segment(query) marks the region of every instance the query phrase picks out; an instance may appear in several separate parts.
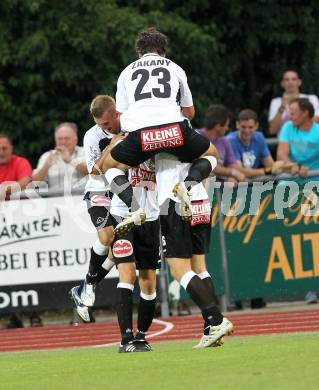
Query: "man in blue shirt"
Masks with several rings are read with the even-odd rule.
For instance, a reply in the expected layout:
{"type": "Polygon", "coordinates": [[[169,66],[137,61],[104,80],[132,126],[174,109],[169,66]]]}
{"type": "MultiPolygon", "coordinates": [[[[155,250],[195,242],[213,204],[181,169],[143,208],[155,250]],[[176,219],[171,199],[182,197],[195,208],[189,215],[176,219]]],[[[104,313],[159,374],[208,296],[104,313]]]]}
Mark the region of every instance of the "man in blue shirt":
{"type": "MultiPolygon", "coordinates": [[[[245,109],[239,113],[236,124],[238,130],[228,135],[228,138],[231,144],[235,158],[240,166],[241,172],[245,174],[246,177],[253,177],[262,176],[269,173],[278,174],[282,172],[284,168],[284,164],[280,161],[278,162],[274,162],[262,133],[256,131],[259,125],[257,115],[252,109],[245,109]]],[[[266,304],[262,298],[253,298],[251,301],[251,308],[263,308],[266,304]]],[[[242,304],[239,300],[234,303],[238,309],[242,309],[242,304]]]]}
{"type": "Polygon", "coordinates": [[[261,133],[257,131],[259,124],[257,115],[252,109],[244,109],[239,113],[236,124],[238,130],[229,134],[228,138],[230,142],[236,159],[246,177],[256,177],[271,173],[276,175],[284,171],[284,165],[282,161],[274,162],[264,137],[261,133]]]}

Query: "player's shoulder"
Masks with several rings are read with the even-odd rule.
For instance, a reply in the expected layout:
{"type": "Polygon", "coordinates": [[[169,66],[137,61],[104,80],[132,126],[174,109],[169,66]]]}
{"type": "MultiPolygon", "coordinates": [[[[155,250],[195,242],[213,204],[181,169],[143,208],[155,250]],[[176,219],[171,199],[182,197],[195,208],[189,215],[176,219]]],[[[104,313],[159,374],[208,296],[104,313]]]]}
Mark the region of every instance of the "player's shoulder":
{"type": "Polygon", "coordinates": [[[103,134],[103,130],[97,125],[95,124],[86,131],[84,137],[88,137],[95,136],[103,134]]]}
{"type": "Polygon", "coordinates": [[[169,64],[172,69],[174,69],[174,70],[176,73],[185,75],[186,73],[184,69],[179,65],[175,62],[169,59],[165,59],[170,62],[169,63],[169,64]]]}
{"type": "Polygon", "coordinates": [[[103,131],[98,125],[94,125],[86,131],[83,142],[85,143],[87,142],[91,142],[98,139],[105,137],[105,135],[103,131]]]}

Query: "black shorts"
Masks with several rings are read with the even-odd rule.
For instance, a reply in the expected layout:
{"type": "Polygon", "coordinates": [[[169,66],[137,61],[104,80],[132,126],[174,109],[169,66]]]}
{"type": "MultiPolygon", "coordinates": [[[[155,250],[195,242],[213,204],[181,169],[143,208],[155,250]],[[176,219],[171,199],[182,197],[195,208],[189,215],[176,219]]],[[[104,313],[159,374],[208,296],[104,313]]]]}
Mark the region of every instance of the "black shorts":
{"type": "Polygon", "coordinates": [[[99,230],[106,227],[111,226],[114,224],[110,214],[111,201],[113,196],[113,193],[109,191],[105,192],[87,192],[84,197],[85,202],[86,201],[88,212],[91,218],[91,220],[96,229],[99,230]]]}
{"type": "Polygon", "coordinates": [[[208,224],[201,224],[191,227],[192,250],[192,255],[198,255],[207,254],[209,250],[211,234],[211,225],[210,223],[208,224]]]}
{"type": "Polygon", "coordinates": [[[161,230],[163,242],[163,246],[164,254],[166,258],[181,258],[188,259],[192,257],[192,249],[191,230],[190,223],[182,220],[180,215],[178,214],[179,208],[179,204],[170,199],[162,205],[161,210],[161,214],[160,218],[161,224],[161,230]]]}
{"type": "Polygon", "coordinates": [[[209,250],[211,234],[211,215],[212,211],[211,206],[209,199],[192,201],[192,207],[193,217],[191,223],[192,252],[192,254],[207,254],[209,250]]]}
{"type": "Polygon", "coordinates": [[[136,226],[126,235],[120,239],[114,241],[112,245],[112,250],[115,264],[134,262],[136,263],[136,268],[140,270],[145,269],[156,269],[160,268],[160,228],[159,219],[153,221],[149,221],[140,226],[136,226]]]}
{"type": "MultiPolygon", "coordinates": [[[[179,214],[179,204],[169,199],[161,208],[161,228],[163,240],[163,245],[164,253],[166,258],[182,258],[187,259],[191,258],[193,254],[205,254],[209,251],[211,229],[210,224],[210,219],[207,223],[207,218],[203,218],[204,213],[195,215],[191,223],[182,220],[181,216],[179,214]]],[[[195,201],[195,205],[201,205],[202,202],[205,206],[206,201],[195,201]]],[[[203,207],[200,207],[202,212],[203,207]]],[[[207,209],[207,205],[204,208],[207,209]]]]}
{"type": "Polygon", "coordinates": [[[111,156],[117,161],[130,166],[137,166],[143,162],[156,155],[157,153],[164,152],[175,155],[181,162],[191,162],[200,157],[210,147],[210,141],[192,129],[187,120],[182,122],[149,127],[130,132],[126,138],[111,149],[111,156]]]}

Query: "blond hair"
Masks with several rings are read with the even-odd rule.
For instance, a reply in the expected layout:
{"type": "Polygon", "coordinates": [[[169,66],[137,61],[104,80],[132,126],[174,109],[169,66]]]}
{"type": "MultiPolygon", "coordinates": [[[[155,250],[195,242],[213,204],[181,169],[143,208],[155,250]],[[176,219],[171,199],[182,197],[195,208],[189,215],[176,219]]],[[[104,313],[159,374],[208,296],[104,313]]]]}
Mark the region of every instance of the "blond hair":
{"type": "Polygon", "coordinates": [[[90,107],[90,112],[94,118],[101,118],[105,112],[113,110],[115,110],[115,101],[111,96],[105,95],[97,95],[92,101],[90,107]]]}

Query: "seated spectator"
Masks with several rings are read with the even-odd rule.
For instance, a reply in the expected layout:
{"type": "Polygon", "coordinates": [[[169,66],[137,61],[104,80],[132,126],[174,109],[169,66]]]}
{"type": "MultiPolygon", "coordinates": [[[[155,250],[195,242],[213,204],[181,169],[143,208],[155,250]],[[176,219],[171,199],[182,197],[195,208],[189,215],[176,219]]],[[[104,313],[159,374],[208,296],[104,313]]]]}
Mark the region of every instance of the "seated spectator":
{"type": "MultiPolygon", "coordinates": [[[[9,136],[5,134],[0,134],[0,200],[3,200],[12,193],[24,190],[31,181],[32,172],[32,168],[28,160],[13,154],[13,144],[9,136]]],[[[19,314],[13,313],[10,317],[6,328],[23,328],[23,322],[19,314]]]]}
{"type": "Polygon", "coordinates": [[[83,147],[78,146],[77,127],[75,123],[65,122],[57,126],[55,130],[55,142],[56,146],[54,150],[48,151],[41,155],[36,168],[33,173],[32,177],[33,181],[47,181],[49,188],[62,189],[66,186],[71,187],[76,187],[81,179],[85,177],[88,173],[86,165],[83,147]]]}
{"type": "Polygon", "coordinates": [[[311,102],[306,98],[297,98],[291,102],[290,106],[291,120],[284,125],[279,136],[279,142],[277,152],[277,159],[283,160],[284,162],[293,163],[297,171],[299,171],[299,177],[304,179],[308,177],[309,170],[319,170],[319,124],[314,122],[314,108],[311,102]]]}
{"type": "Polygon", "coordinates": [[[214,171],[215,175],[221,177],[226,177],[228,181],[237,183],[237,182],[245,180],[245,175],[240,172],[239,165],[236,161],[230,143],[225,134],[228,131],[231,117],[229,110],[224,105],[211,105],[207,110],[204,121],[204,128],[196,130],[211,141],[218,150],[219,156],[218,164],[214,171]]]}
{"type": "MultiPolygon", "coordinates": [[[[290,162],[294,163],[297,171],[299,170],[299,177],[305,179],[301,181],[305,183],[309,170],[319,170],[319,124],[314,123],[314,108],[311,102],[306,98],[297,98],[290,103],[291,120],[284,125],[280,133],[277,154],[277,158],[286,162],[290,162]]],[[[318,303],[318,298],[316,292],[309,292],[306,297],[306,301],[309,303],[318,303]]],[[[309,178],[308,180],[314,179],[318,180],[318,178],[309,178]]]]}
{"type": "Polygon", "coordinates": [[[28,160],[22,157],[13,154],[13,145],[11,140],[9,136],[4,134],[0,134],[0,195],[2,199],[14,192],[20,191],[25,189],[27,185],[31,182],[32,172],[32,168],[28,160]]]}
{"type": "Polygon", "coordinates": [[[261,176],[272,173],[276,175],[284,171],[284,169],[290,169],[289,165],[287,166],[281,162],[274,162],[263,134],[257,130],[259,126],[257,114],[252,109],[245,109],[239,113],[236,124],[237,128],[237,131],[230,133],[227,138],[230,142],[237,163],[242,173],[247,177],[251,178],[261,176]]]}
{"type": "Polygon", "coordinates": [[[284,91],[283,96],[272,99],[270,106],[268,117],[269,127],[269,133],[275,135],[279,132],[284,123],[285,123],[291,119],[290,104],[293,99],[298,98],[307,97],[313,105],[315,111],[314,120],[319,123],[319,101],[317,95],[308,95],[300,93],[299,89],[302,83],[297,72],[293,70],[286,70],[283,74],[281,82],[281,86],[284,91]]]}

